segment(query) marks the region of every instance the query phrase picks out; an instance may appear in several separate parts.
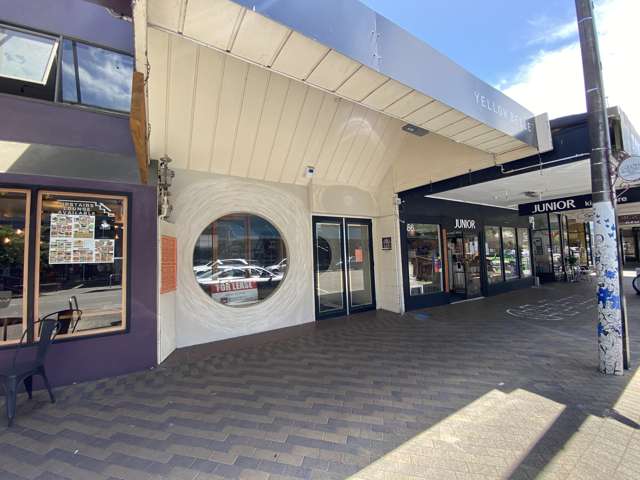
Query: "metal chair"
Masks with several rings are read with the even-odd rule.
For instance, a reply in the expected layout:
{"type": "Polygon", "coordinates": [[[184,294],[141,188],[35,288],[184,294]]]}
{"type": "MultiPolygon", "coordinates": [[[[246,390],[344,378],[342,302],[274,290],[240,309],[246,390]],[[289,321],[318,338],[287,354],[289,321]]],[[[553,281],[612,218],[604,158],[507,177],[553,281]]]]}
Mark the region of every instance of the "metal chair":
{"type": "Polygon", "coordinates": [[[55,398],[48,380],[45,369],[45,359],[50,345],[58,332],[60,324],[49,315],[34,324],[39,324],[39,337],[36,347],[36,352],[35,359],[17,362],[19,354],[22,350],[27,331],[24,332],[18,345],[15,351],[13,361],[10,367],[4,370],[0,370],[0,379],[2,380],[5,391],[6,399],[6,411],[8,422],[8,427],[12,425],[15,416],[17,391],[18,385],[23,382],[29,398],[32,399],[32,378],[35,374],[41,376],[50,396],[51,403],[55,403],[55,398]]]}

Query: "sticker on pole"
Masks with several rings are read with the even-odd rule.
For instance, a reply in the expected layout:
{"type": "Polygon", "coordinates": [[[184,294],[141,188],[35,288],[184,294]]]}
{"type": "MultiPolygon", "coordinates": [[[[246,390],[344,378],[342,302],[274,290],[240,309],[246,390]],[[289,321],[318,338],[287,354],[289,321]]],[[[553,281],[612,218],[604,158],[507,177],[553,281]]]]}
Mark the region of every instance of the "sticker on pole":
{"type": "Polygon", "coordinates": [[[640,156],[633,156],[624,160],[620,165],[618,171],[619,176],[624,180],[630,182],[634,182],[640,180],[640,156]]]}

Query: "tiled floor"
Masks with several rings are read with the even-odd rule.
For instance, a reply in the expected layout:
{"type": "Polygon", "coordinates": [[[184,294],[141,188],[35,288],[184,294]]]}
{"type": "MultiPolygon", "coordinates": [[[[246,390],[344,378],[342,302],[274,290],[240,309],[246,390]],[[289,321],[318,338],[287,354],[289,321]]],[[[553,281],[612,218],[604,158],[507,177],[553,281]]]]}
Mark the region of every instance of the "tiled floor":
{"type": "MultiPolygon", "coordinates": [[[[222,478],[398,479],[573,478],[640,479],[640,375],[633,370],[622,377],[605,377],[596,372],[597,361],[593,285],[557,285],[479,300],[400,316],[379,312],[293,331],[289,338],[277,338],[263,344],[212,353],[178,352],[166,366],[128,376],[58,389],[58,404],[50,405],[44,392],[38,392],[33,400],[19,399],[17,422],[11,430],[0,426],[0,479],[205,479],[222,478]]],[[[628,297],[632,335],[640,330],[640,297],[628,297]]],[[[631,343],[633,352],[639,352],[637,334],[631,343]]]]}

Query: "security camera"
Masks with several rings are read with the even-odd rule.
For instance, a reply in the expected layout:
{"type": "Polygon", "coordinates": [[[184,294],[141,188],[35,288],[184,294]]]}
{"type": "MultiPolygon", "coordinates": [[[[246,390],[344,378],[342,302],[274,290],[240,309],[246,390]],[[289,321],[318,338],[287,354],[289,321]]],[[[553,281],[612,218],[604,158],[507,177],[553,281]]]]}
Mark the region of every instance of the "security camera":
{"type": "Polygon", "coordinates": [[[310,178],[314,176],[315,172],[315,167],[313,166],[309,166],[305,167],[305,177],[310,178]]]}

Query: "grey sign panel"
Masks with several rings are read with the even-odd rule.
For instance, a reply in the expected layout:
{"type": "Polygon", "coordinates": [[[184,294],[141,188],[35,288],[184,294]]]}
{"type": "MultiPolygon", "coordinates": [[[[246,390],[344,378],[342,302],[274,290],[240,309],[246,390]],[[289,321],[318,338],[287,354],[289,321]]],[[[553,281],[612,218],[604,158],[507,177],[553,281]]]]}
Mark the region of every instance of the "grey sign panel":
{"type": "Polygon", "coordinates": [[[622,140],[622,148],[629,156],[640,156],[640,136],[627,116],[622,110],[618,108],[618,113],[620,117],[622,140]]]}
{"type": "MultiPolygon", "coordinates": [[[[546,213],[560,212],[590,208],[592,207],[592,194],[584,194],[569,197],[565,197],[534,202],[518,205],[519,215],[524,216],[546,213]]],[[[620,189],[616,191],[616,204],[623,204],[640,202],[640,187],[625,189],[620,189]]]]}
{"type": "Polygon", "coordinates": [[[323,44],[373,69],[429,96],[489,126],[521,140],[529,145],[537,147],[537,141],[534,114],[516,102],[470,73],[442,54],[400,27],[356,0],[233,0],[238,3],[323,44]]]}

